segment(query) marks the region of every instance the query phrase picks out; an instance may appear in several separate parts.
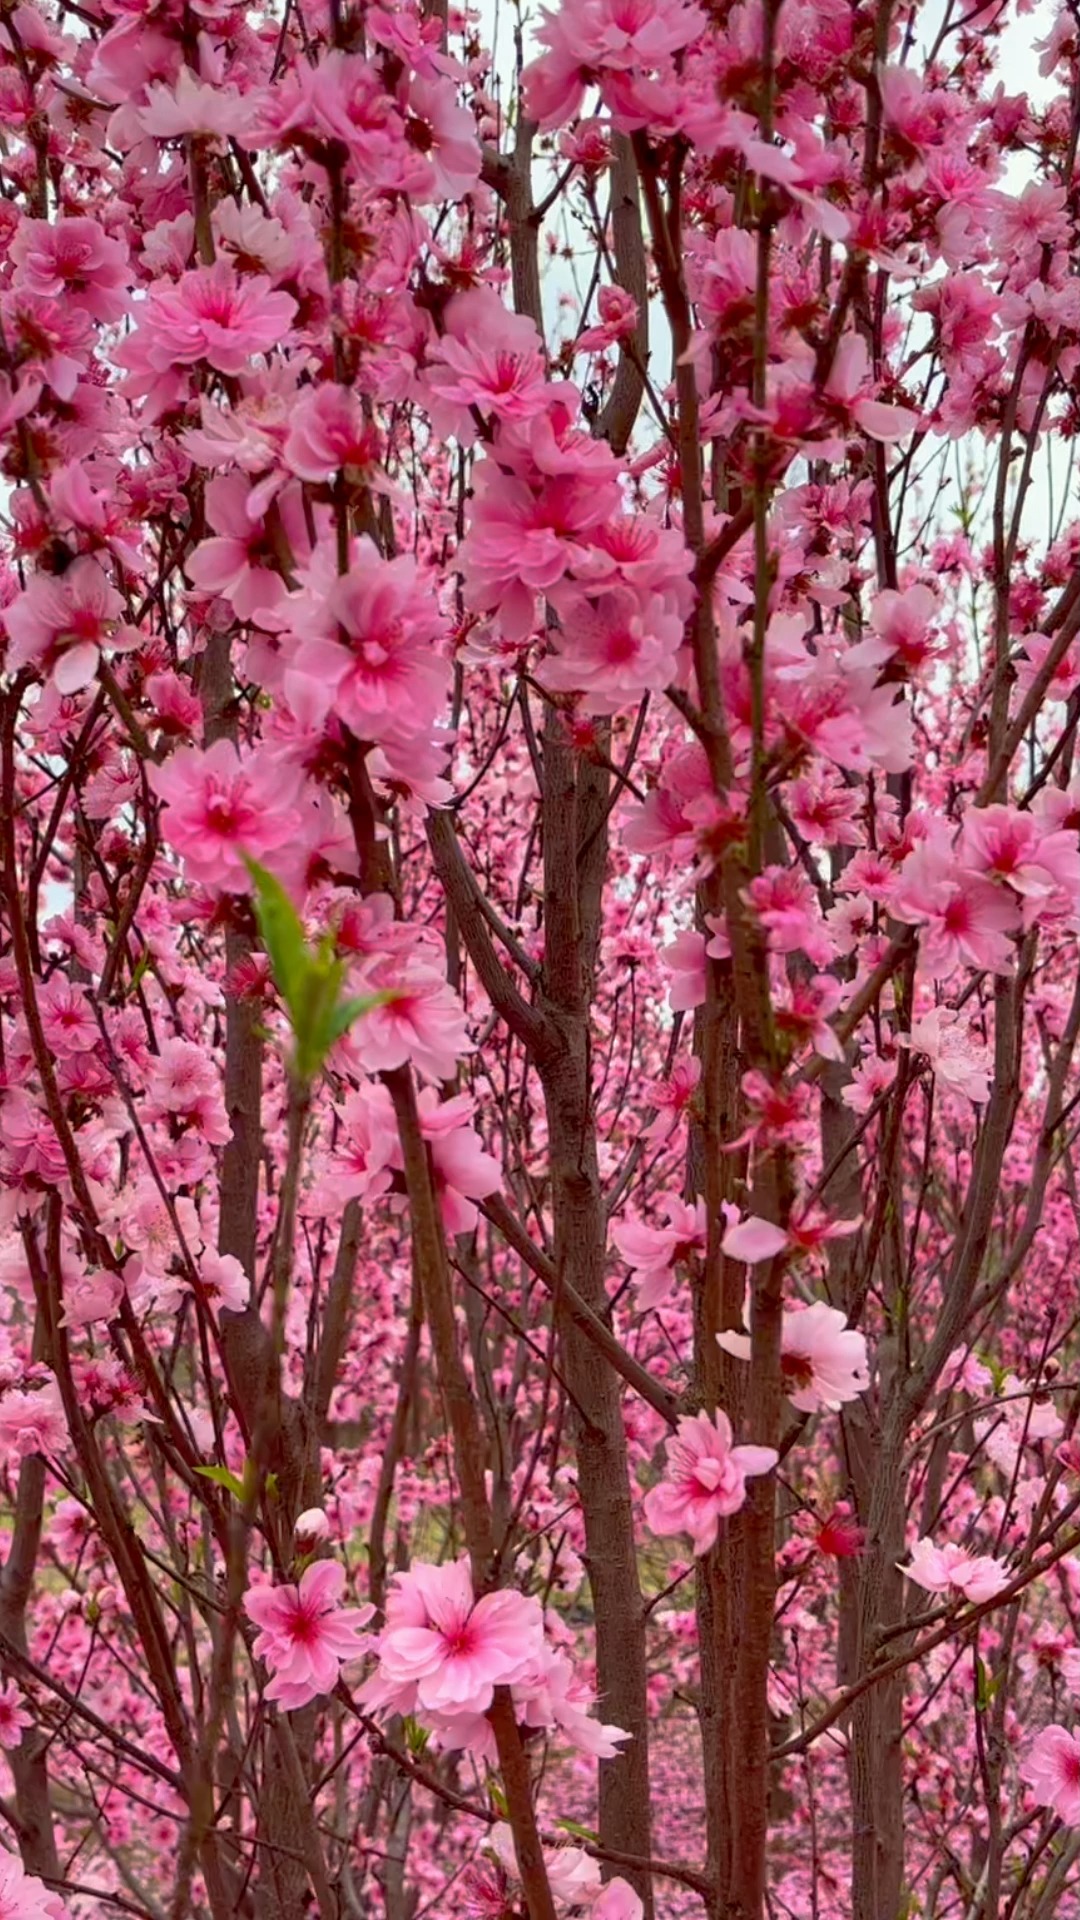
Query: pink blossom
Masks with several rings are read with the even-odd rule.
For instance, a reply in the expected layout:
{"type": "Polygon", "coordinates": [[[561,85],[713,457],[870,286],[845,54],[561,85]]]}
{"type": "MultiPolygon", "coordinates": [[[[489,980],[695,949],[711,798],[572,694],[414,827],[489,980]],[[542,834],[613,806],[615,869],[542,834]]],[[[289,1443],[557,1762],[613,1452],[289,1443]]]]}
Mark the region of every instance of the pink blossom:
{"type": "Polygon", "coordinates": [[[58,1387],[51,1381],[36,1391],[11,1389],[0,1396],[0,1459],[9,1459],[13,1455],[19,1460],[35,1454],[53,1455],[63,1452],[67,1444],[67,1427],[58,1387]]]}
{"type": "Polygon", "coordinates": [[[637,1302],[641,1311],[647,1311],[667,1298],[674,1284],[676,1265],[704,1252],[706,1244],[706,1212],[703,1200],[688,1205],[673,1194],[661,1198],[666,1226],[655,1227],[637,1219],[613,1224],[611,1237],[620,1255],[634,1271],[637,1283],[637,1302]]]}
{"type": "Polygon", "coordinates": [[[1054,1809],[1054,1813],[1069,1827],[1080,1827],[1080,1735],[1053,1723],[1038,1734],[1020,1765],[1021,1778],[1031,1787],[1036,1804],[1054,1809]]]}
{"type": "Polygon", "coordinates": [[[168,804],[163,823],[164,835],[182,856],[188,871],[197,884],[235,892],[250,892],[251,880],[243,856],[262,860],[295,839],[298,822],[295,800],[297,780],[262,748],[240,750],[228,739],[220,739],[207,750],[187,746],[176,751],[163,764],[148,769],[152,788],[168,804]]]}
{"type": "Polygon", "coordinates": [[[299,1546],[304,1550],[310,1551],[315,1544],[325,1541],[329,1536],[331,1528],[328,1516],[322,1508],[311,1508],[298,1515],[294,1528],[294,1536],[299,1546]]]}
{"type": "Polygon", "coordinates": [[[490,288],[479,288],[453,296],[446,309],[443,335],[431,352],[425,383],[433,398],[433,418],[467,445],[476,437],[473,409],[499,420],[524,420],[547,407],[546,370],[539,336],[530,318],[512,313],[490,288]]]}
{"type": "Polygon", "coordinates": [[[212,136],[227,142],[230,137],[239,140],[251,131],[254,121],[254,111],[235,85],[205,85],[185,65],[171,85],[155,84],[147,88],[147,104],[138,110],[135,117],[143,131],[160,140],[175,139],[187,135],[212,136]]]}
{"type": "Polygon", "coordinates": [[[629,292],[618,286],[606,284],[599,289],[597,299],[601,322],[578,334],[575,344],[579,351],[597,351],[608,347],[633,334],[637,323],[638,313],[637,302],[629,292]]]}
{"type": "MultiPolygon", "coordinates": [[[[592,1895],[601,1888],[601,1865],[580,1847],[567,1844],[543,1849],[545,1871],[552,1897],[558,1905],[577,1908],[589,1902],[592,1895]]],[[[516,1878],[517,1866],[512,1829],[506,1823],[500,1822],[491,1828],[488,1841],[505,1871],[516,1878]]]]}
{"type": "Polygon", "coordinates": [[[753,1445],[732,1446],[732,1429],[726,1414],[719,1409],[712,1419],[705,1411],[680,1419],[675,1437],[668,1441],[666,1452],[666,1478],[646,1494],[643,1505],[647,1523],[654,1534],[690,1533],[696,1556],[706,1553],[716,1542],[720,1519],[740,1510],[746,1498],[745,1478],[770,1472],[779,1460],[774,1449],[753,1445]]]}
{"type": "Polygon", "coordinates": [[[473,1050],[461,1002],[436,968],[412,962],[406,969],[392,956],[366,966],[356,984],[360,993],[390,992],[394,997],[361,1016],[342,1045],[370,1072],[388,1071],[409,1061],[432,1081],[452,1080],[459,1057],[473,1050]]]}
{"type": "MultiPolygon", "coordinates": [[[[206,515],[215,534],[199,543],[184,564],[189,579],[203,592],[219,593],[226,598],[239,618],[258,622],[262,613],[279,605],[286,595],[286,584],[263,517],[254,511],[254,490],[241,474],[231,474],[211,479],[205,489],[206,515]]],[[[274,505],[291,553],[301,560],[306,556],[308,545],[302,502],[297,488],[286,488],[277,494],[274,505]]]]}
{"type": "MultiPolygon", "coordinates": [[[[782,1317],[781,1366],[786,1392],[794,1407],[807,1413],[835,1409],[857,1398],[870,1385],[865,1335],[847,1327],[844,1314],[819,1300],[808,1306],[785,1309],[782,1317]]],[[[736,1358],[751,1360],[751,1336],[724,1330],[716,1335],[720,1346],[736,1358]]],[[[746,1227],[754,1244],[771,1244],[779,1230],[770,1223],[751,1219],[731,1231],[738,1237],[746,1227]],[[771,1229],[767,1243],[764,1229],[771,1229]]],[[[836,1223],[850,1232],[858,1225],[858,1221],[836,1223]]],[[[835,1237],[826,1231],[823,1238],[835,1237]]]]}
{"type": "Polygon", "coordinates": [[[0,1748],[14,1751],[21,1743],[24,1730],[33,1724],[33,1716],[25,1711],[20,1693],[12,1683],[0,1688],[0,1748]]]}
{"type": "Polygon", "coordinates": [[[297,1585],[250,1587],[244,1601],[246,1613],[260,1630],[252,1646],[255,1656],[264,1660],[272,1676],[265,1698],[278,1701],[290,1712],[335,1689],[342,1664],[357,1658],[368,1642],[362,1630],[375,1611],[369,1606],[345,1608],[340,1605],[345,1585],[345,1570],[339,1562],[320,1559],[305,1570],[297,1585]]]}
{"type": "Polygon", "coordinates": [[[17,267],[16,281],[33,294],[62,299],[104,324],[121,320],[129,309],[128,287],[131,277],[126,249],[121,241],[108,238],[96,219],[77,217],[50,222],[23,218],[10,247],[10,257],[17,267]]]}
{"type": "Polygon", "coordinates": [[[174,285],[152,284],[139,311],[139,323],[132,341],[117,352],[120,363],[164,375],[175,367],[203,361],[220,373],[238,375],[246,371],[251,357],[281,344],[287,335],[297,307],[290,294],[273,290],[266,276],[241,276],[224,260],[211,267],[189,270],[174,285]]]}
{"type": "Polygon", "coordinates": [[[118,619],[125,607],[121,596],[111,584],[97,561],[87,556],[76,560],[61,577],[45,573],[34,573],[23,593],[0,615],[9,637],[7,665],[10,672],[29,664],[50,675],[60,693],[77,693],[93,679],[104,646],[129,646],[140,637],[128,626],[118,631],[118,619]]]}
{"type": "Polygon", "coordinates": [[[207,1249],[200,1256],[198,1267],[199,1281],[214,1308],[240,1312],[248,1303],[251,1291],[250,1282],[239,1260],[231,1255],[222,1255],[207,1249]]]}
{"type": "Polygon", "coordinates": [[[1010,970],[1014,953],[1009,936],[1020,927],[1020,912],[1005,890],[965,870],[946,840],[936,834],[920,844],[904,863],[891,905],[896,918],[920,927],[920,959],[927,972],[937,979],[947,979],[959,966],[970,966],[1001,974],[1010,970]]]}
{"type": "Polygon", "coordinates": [[[974,1604],[993,1598],[1008,1584],[1010,1576],[1004,1564],[989,1556],[973,1556],[952,1542],[936,1548],[930,1539],[923,1537],[912,1546],[910,1563],[901,1567],[906,1577],[930,1592],[959,1594],[974,1604]]]}
{"type": "Polygon", "coordinates": [[[915,672],[935,655],[936,649],[932,638],[938,606],[937,598],[928,587],[918,584],[903,591],[884,590],[875,596],[870,613],[871,634],[849,650],[848,658],[852,663],[878,668],[895,659],[909,672],[915,672]]]}
{"type": "Polygon", "coordinates": [[[605,1884],[589,1909],[590,1920],[643,1920],[644,1910],[642,1899],[629,1884],[619,1876],[615,1876],[605,1884]]]}
{"type": "Polygon", "coordinates": [[[563,617],[554,654],[542,662],[536,679],[554,691],[580,693],[584,712],[608,715],[637,704],[645,693],[662,691],[675,677],[677,655],[683,639],[683,622],[677,614],[668,610],[659,596],[653,595],[642,601],[628,589],[617,589],[590,601],[575,595],[555,599],[563,617]]]}
{"type": "Polygon", "coordinates": [[[543,7],[536,37],[547,50],[527,67],[523,76],[527,111],[544,131],[575,118],[590,75],[636,75],[651,69],[693,41],[705,25],[705,14],[687,0],[630,0],[573,0],[573,4],[563,4],[556,14],[543,7]]]}
{"type": "Polygon", "coordinates": [[[478,1222],[478,1211],[475,1202],[499,1191],[502,1185],[502,1170],[498,1161],[484,1150],[480,1136],[468,1122],[476,1108],[468,1094],[440,1102],[433,1089],[422,1089],[418,1097],[421,1130],[429,1148],[436,1192],[447,1233],[456,1235],[471,1232],[478,1222]]]}
{"type": "Polygon", "coordinates": [[[386,1626],[378,1641],[379,1671],[361,1695],[373,1705],[403,1712],[427,1711],[439,1714],[483,1714],[490,1707],[496,1686],[509,1685],[523,1676],[543,1655],[543,1615],[537,1600],[504,1588],[475,1599],[467,1558],[440,1566],[417,1563],[406,1573],[396,1575],[386,1608],[386,1626]]]}
{"type": "Polygon", "coordinates": [[[993,1064],[989,1048],[974,1043],[969,1029],[958,1013],[939,1007],[912,1021],[910,1034],[896,1034],[896,1044],[927,1056],[937,1079],[946,1087],[964,1095],[975,1103],[983,1104],[989,1099],[993,1064]]]}
{"type": "Polygon", "coordinates": [[[25,1873],[20,1861],[10,1853],[0,1852],[0,1920],[68,1920],[69,1911],[59,1895],[49,1890],[41,1880],[25,1873]]]}
{"type": "Polygon", "coordinates": [[[350,478],[362,478],[370,485],[378,451],[377,437],[366,420],[359,396],[351,389],[324,382],[300,393],[290,414],[289,429],[281,456],[285,464],[299,479],[326,483],[341,469],[350,478]]]}
{"type": "Polygon", "coordinates": [[[1013,807],[998,805],[968,811],[957,851],[965,866],[993,880],[1002,881],[1022,897],[1024,928],[1034,923],[1045,904],[1059,894],[1073,911],[1080,902],[1080,852],[1075,831],[1048,831],[1039,816],[1013,807]]]}

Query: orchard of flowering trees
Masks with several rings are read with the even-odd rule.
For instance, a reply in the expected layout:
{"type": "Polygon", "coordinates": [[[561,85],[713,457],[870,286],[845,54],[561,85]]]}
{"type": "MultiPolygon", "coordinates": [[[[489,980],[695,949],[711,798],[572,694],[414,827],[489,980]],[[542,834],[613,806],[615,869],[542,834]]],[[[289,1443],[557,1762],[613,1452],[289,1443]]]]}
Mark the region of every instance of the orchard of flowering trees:
{"type": "Polygon", "coordinates": [[[1080,1909],[1080,639],[1080,9],[987,0],[566,0],[532,12],[384,0],[0,0],[0,1920],[1074,1920],[1080,1909]]]}

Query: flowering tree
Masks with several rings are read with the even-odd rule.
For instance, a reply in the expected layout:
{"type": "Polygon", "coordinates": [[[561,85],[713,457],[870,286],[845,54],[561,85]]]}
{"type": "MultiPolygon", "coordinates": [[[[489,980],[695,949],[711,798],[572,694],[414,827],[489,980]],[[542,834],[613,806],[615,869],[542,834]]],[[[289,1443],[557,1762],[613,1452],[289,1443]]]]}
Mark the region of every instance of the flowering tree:
{"type": "Polygon", "coordinates": [[[531,21],[361,0],[5,0],[0,10],[0,438],[4,471],[0,637],[0,1489],[0,1920],[470,1916],[470,1920],[1046,1919],[1075,1912],[1080,1873],[1080,1500],[1077,1102],[1080,1098],[1080,528],[1070,497],[1080,343],[1078,18],[864,0],[571,0],[531,21]],[[1016,37],[1038,48],[1045,99],[1010,90],[1016,37]]]}

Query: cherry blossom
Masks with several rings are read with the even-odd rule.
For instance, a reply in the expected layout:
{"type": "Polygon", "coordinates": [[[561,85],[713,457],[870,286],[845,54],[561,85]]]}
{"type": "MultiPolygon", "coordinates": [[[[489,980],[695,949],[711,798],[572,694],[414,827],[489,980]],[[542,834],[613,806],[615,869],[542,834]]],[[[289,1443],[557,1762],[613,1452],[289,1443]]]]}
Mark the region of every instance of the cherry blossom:
{"type": "Polygon", "coordinates": [[[1070,1827],[1080,1825],[1080,1738],[1060,1725],[1048,1725],[1038,1734],[1020,1764],[1021,1776],[1030,1787],[1036,1803],[1053,1809],[1054,1813],[1070,1827]]]}
{"type": "MultiPolygon", "coordinates": [[[[786,1391],[794,1408],[807,1413],[837,1409],[858,1397],[869,1385],[867,1348],[864,1334],[847,1326],[844,1314],[821,1300],[784,1310],[781,1337],[782,1352],[781,1367],[786,1391]]],[[[716,1337],[722,1349],[747,1362],[751,1357],[751,1336],[723,1330],[716,1337]]],[[[774,1242],[775,1229],[766,1237],[766,1221],[746,1221],[727,1236],[753,1235],[753,1247],[774,1242]]]]}
{"type": "Polygon", "coordinates": [[[716,1542],[720,1520],[738,1511],[746,1501],[746,1478],[771,1472],[779,1457],[774,1449],[753,1445],[733,1446],[731,1424],[720,1409],[712,1418],[705,1412],[679,1419],[676,1437],[667,1444],[667,1476],[645,1495],[644,1510],[647,1524],[655,1534],[690,1533],[696,1555],[705,1554],[716,1542]]]}
{"type": "Polygon", "coordinates": [[[992,1598],[1008,1584],[1009,1575],[1002,1563],[988,1556],[972,1556],[951,1541],[938,1548],[926,1537],[913,1544],[910,1562],[902,1568],[907,1577],[930,1592],[958,1593],[974,1604],[992,1598]]]}
{"type": "Polygon", "coordinates": [[[259,1629],[252,1652],[266,1662],[271,1678],[264,1695],[290,1711],[303,1707],[335,1687],[342,1664],[357,1658],[367,1643],[362,1630],[374,1611],[369,1607],[345,1608],[340,1605],[345,1586],[345,1570],[338,1561],[319,1560],[307,1568],[296,1585],[250,1587],[244,1600],[245,1612],[259,1629]]]}

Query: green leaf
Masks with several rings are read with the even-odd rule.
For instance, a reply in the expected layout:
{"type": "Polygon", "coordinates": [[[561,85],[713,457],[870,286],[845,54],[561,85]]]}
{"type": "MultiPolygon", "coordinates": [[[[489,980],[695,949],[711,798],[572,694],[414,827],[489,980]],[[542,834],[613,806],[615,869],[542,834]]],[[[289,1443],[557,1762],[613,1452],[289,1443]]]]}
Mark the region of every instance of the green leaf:
{"type": "Polygon", "coordinates": [[[386,990],[371,995],[349,998],[338,1002],[330,1021],[329,1034],[330,1044],[341,1038],[355,1022],[359,1018],[381,1005],[390,1004],[397,996],[396,990],[386,990]]]}
{"type": "Polygon", "coordinates": [[[488,1791],[490,1800],[494,1809],[504,1821],[508,1817],[508,1806],[505,1794],[500,1784],[489,1778],[488,1783],[488,1791]]]}
{"type": "Polygon", "coordinates": [[[421,1756],[426,1750],[429,1740],[429,1730],[423,1726],[411,1716],[406,1716],[404,1723],[404,1729],[407,1751],[416,1756],[421,1756]]]}
{"type": "Polygon", "coordinates": [[[270,961],[275,983],[294,1021],[301,1001],[311,962],[300,919],[285,889],[272,873],[248,857],[246,863],[255,885],[254,906],[262,940],[270,961]]]}
{"type": "Polygon", "coordinates": [[[557,1818],[554,1825],[576,1837],[594,1845],[599,1844],[599,1834],[593,1830],[568,1818],[557,1818]]]}
{"type": "Polygon", "coordinates": [[[244,1485],[237,1476],[225,1467],[212,1465],[210,1466],[200,1466],[195,1469],[196,1473],[232,1493],[238,1501],[242,1501],[244,1496],[244,1485]]]}

